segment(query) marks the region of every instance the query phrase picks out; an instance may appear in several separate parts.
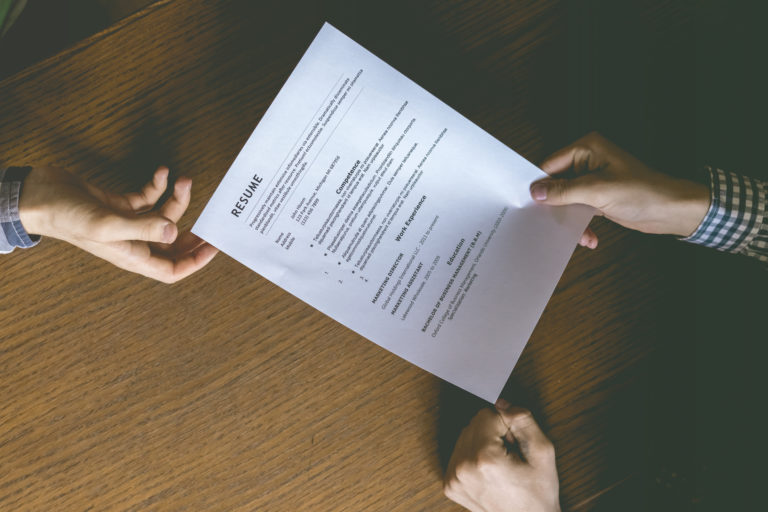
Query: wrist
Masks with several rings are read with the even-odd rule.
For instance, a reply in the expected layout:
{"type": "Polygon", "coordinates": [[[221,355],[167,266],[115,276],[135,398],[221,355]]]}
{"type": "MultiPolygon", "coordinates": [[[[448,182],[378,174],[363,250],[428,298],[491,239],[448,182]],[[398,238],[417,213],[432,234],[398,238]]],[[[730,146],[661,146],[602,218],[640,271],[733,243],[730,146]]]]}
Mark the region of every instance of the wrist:
{"type": "Polygon", "coordinates": [[[689,237],[695,232],[709,211],[711,199],[710,189],[706,185],[688,180],[676,180],[675,189],[675,197],[672,203],[669,215],[671,221],[669,233],[680,237],[689,237]]]}
{"type": "Polygon", "coordinates": [[[21,189],[19,199],[19,218],[23,227],[29,234],[40,235],[49,235],[49,228],[51,224],[51,219],[49,203],[45,198],[45,190],[48,188],[45,180],[41,178],[41,172],[40,168],[32,168],[21,185],[21,189]]]}

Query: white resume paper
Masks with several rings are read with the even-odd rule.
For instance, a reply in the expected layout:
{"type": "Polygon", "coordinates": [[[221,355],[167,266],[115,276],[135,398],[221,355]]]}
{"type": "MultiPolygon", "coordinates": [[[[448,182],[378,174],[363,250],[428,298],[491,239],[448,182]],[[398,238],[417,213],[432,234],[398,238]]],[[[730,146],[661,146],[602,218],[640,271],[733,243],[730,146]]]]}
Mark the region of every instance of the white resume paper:
{"type": "Polygon", "coordinates": [[[539,169],[333,27],[325,24],[248,140],[194,226],[194,233],[285,290],[379,345],[430,372],[491,402],[496,400],[534,328],[593,212],[584,206],[553,208],[533,203],[528,186],[545,175],[539,169]]]}

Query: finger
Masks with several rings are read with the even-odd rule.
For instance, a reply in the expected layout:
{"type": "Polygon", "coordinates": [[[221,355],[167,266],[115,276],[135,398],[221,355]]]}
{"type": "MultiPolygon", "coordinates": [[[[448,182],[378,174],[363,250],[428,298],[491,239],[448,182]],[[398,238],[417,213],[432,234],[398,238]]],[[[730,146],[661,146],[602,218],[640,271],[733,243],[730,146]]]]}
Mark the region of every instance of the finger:
{"type": "Polygon", "coordinates": [[[568,171],[573,168],[575,154],[577,147],[573,145],[570,145],[554,153],[545,159],[541,164],[541,170],[550,176],[568,171]]]}
{"type": "Polygon", "coordinates": [[[192,183],[191,179],[185,177],[181,177],[176,180],[173,194],[165,203],[160,210],[160,214],[174,222],[178,222],[186,210],[189,204],[191,196],[191,187],[192,183]]]}
{"type": "Polygon", "coordinates": [[[138,213],[149,210],[156,204],[167,188],[168,182],[169,168],[161,166],[157,169],[153,175],[152,180],[143,186],[139,192],[126,194],[123,196],[133,211],[138,213]]]}
{"type": "Polygon", "coordinates": [[[604,138],[596,132],[592,132],[582,137],[573,143],[557,151],[545,159],[541,165],[541,169],[550,176],[572,170],[576,172],[591,170],[590,164],[596,164],[593,157],[593,147],[599,147],[606,142],[604,138]]]}
{"type": "Polygon", "coordinates": [[[473,442],[472,450],[476,450],[481,446],[488,444],[497,444],[501,447],[504,447],[501,438],[507,433],[508,429],[503,420],[497,412],[489,408],[485,408],[477,413],[465,430],[468,435],[472,436],[473,442]]]}
{"type": "Polygon", "coordinates": [[[484,509],[464,491],[461,483],[457,479],[444,480],[443,489],[444,495],[450,500],[471,511],[482,511],[484,509]]]}
{"type": "Polygon", "coordinates": [[[497,403],[497,410],[503,421],[508,427],[510,433],[519,446],[521,454],[532,464],[542,464],[554,461],[554,449],[552,444],[542,431],[529,411],[521,408],[497,403]]]}
{"type": "Polygon", "coordinates": [[[154,252],[173,258],[182,256],[196,249],[207,242],[188,231],[176,237],[178,238],[171,244],[160,243],[154,244],[152,248],[154,252]]]}
{"type": "Polygon", "coordinates": [[[474,454],[472,444],[472,433],[469,426],[462,431],[462,432],[455,446],[443,479],[443,490],[446,497],[460,505],[470,510],[477,511],[483,510],[472,498],[466,489],[468,477],[467,472],[472,472],[476,471],[474,463],[474,454]]]}
{"type": "Polygon", "coordinates": [[[502,456],[506,452],[502,439],[508,430],[496,412],[488,408],[484,408],[475,415],[472,420],[462,431],[455,445],[449,467],[455,462],[459,463],[469,460],[475,460],[478,453],[482,451],[489,452],[488,447],[495,448],[489,451],[502,456]]]}
{"type": "Polygon", "coordinates": [[[541,167],[543,171],[551,176],[569,171],[581,172],[590,169],[589,165],[591,154],[591,150],[578,142],[573,145],[567,147],[560,150],[549,157],[542,162],[541,167]]]}
{"type": "Polygon", "coordinates": [[[597,206],[596,192],[597,178],[593,175],[589,174],[570,179],[557,179],[549,178],[535,182],[531,185],[530,190],[531,197],[538,202],[554,206],[574,204],[586,204],[595,207],[597,206]]]}
{"type": "Polygon", "coordinates": [[[188,231],[180,236],[173,245],[177,254],[181,255],[198,248],[206,242],[193,233],[188,231]]]}
{"type": "Polygon", "coordinates": [[[579,245],[591,249],[595,249],[598,244],[598,238],[596,234],[589,228],[586,228],[579,241],[579,245]]]}
{"type": "Polygon", "coordinates": [[[205,242],[204,244],[184,256],[175,259],[171,259],[162,255],[154,254],[147,260],[145,267],[146,272],[141,272],[147,276],[169,284],[176,282],[186,277],[199,270],[209,263],[215,256],[219,250],[205,242]]]}
{"type": "Polygon", "coordinates": [[[106,212],[99,215],[90,233],[93,239],[102,242],[111,242],[127,240],[168,243],[172,243],[178,235],[178,230],[175,224],[168,219],[158,214],[133,215],[129,213],[111,212],[106,212]]]}

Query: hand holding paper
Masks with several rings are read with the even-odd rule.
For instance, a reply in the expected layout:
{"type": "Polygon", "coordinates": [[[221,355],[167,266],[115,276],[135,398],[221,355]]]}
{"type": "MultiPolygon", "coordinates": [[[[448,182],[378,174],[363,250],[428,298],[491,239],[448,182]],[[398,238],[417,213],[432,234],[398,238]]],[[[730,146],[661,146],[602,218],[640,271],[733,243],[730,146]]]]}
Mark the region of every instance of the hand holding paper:
{"type": "MultiPolygon", "coordinates": [[[[647,233],[662,234],[671,234],[683,237],[690,236],[705,217],[710,203],[710,191],[706,185],[666,175],[652,169],[636,158],[597,133],[593,132],[553,154],[543,162],[542,169],[553,177],[533,183],[531,190],[532,197],[543,204],[554,205],[586,204],[592,206],[609,219],[625,227],[647,233]],[[563,178],[570,171],[571,177],[563,178]]],[[[597,246],[597,236],[588,228],[581,239],[580,244],[593,248],[597,246]]]]}

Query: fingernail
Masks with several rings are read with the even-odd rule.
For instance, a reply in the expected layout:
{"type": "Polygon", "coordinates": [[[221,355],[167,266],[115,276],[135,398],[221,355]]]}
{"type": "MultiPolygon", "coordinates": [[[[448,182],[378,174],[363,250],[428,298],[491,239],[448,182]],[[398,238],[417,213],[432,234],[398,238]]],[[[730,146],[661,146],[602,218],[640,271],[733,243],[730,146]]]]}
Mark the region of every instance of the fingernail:
{"type": "Polygon", "coordinates": [[[533,184],[531,188],[531,195],[534,200],[541,201],[546,200],[547,196],[547,184],[539,182],[533,184]]]}
{"type": "Polygon", "coordinates": [[[495,404],[496,408],[500,410],[504,411],[508,410],[511,406],[511,404],[506,401],[506,400],[502,398],[498,398],[495,404]]]}
{"type": "Polygon", "coordinates": [[[174,225],[171,223],[167,223],[163,230],[163,240],[165,243],[169,243],[173,242],[175,233],[174,225]]]}

